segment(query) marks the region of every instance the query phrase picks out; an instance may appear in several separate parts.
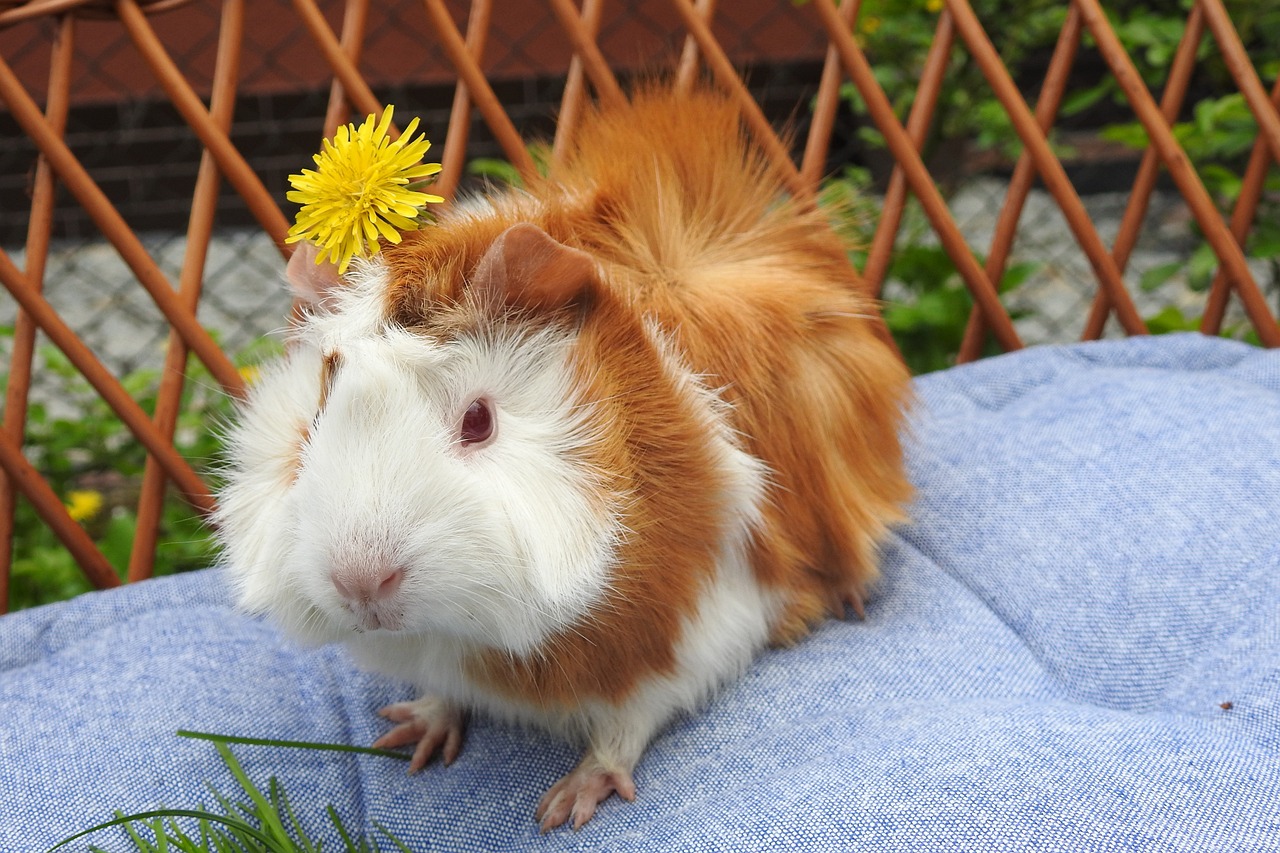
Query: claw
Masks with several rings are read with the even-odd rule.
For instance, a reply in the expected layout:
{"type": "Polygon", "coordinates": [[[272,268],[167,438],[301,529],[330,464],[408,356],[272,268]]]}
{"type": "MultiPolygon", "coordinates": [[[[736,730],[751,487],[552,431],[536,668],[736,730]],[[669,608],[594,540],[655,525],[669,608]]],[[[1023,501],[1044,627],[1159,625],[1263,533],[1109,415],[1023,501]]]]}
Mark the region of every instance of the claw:
{"type": "Polygon", "coordinates": [[[462,712],[449,703],[431,696],[411,702],[396,703],[381,709],[378,714],[398,724],[373,743],[374,748],[394,748],[417,742],[407,771],[411,774],[421,771],[438,751],[445,765],[451,765],[461,751],[465,721],[462,712]]]}
{"type": "Polygon", "coordinates": [[[863,599],[861,594],[856,587],[850,587],[844,593],[842,597],[842,603],[853,610],[859,620],[865,620],[866,616],[863,599]]]}
{"type": "Polygon", "coordinates": [[[597,805],[615,793],[628,802],[635,800],[636,788],[629,769],[607,767],[597,759],[589,755],[578,766],[549,789],[539,802],[535,815],[540,824],[540,831],[544,834],[568,821],[575,832],[594,816],[597,805]]]}

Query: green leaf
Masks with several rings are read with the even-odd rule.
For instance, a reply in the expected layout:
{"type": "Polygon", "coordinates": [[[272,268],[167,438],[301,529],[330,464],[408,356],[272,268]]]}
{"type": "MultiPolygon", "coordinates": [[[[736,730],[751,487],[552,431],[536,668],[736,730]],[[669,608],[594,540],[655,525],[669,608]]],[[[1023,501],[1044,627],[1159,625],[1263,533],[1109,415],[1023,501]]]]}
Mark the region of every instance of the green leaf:
{"type": "Polygon", "coordinates": [[[1199,328],[1199,323],[1198,319],[1185,316],[1176,306],[1169,305],[1156,314],[1149,317],[1145,321],[1149,331],[1153,334],[1159,334],[1184,331],[1193,331],[1199,328]]]}
{"type": "Polygon", "coordinates": [[[394,844],[401,853],[414,853],[409,848],[382,825],[374,819],[373,823],[376,829],[382,833],[390,842],[394,844]]]}
{"type": "Polygon", "coordinates": [[[475,158],[466,165],[468,174],[479,177],[488,178],[518,188],[524,186],[524,181],[518,170],[509,161],[493,158],[475,158]]]}
{"type": "MultiPolygon", "coordinates": [[[[257,810],[255,814],[262,822],[263,828],[267,830],[271,836],[282,844],[287,843],[289,836],[279,816],[272,807],[268,799],[249,779],[227,745],[216,741],[214,746],[238,783],[251,800],[257,810]]],[[[291,843],[288,848],[281,847],[286,850],[292,847],[291,843]]]]}
{"type": "Polygon", "coordinates": [[[340,744],[260,738],[234,736],[185,730],[179,730],[175,733],[181,737],[210,741],[216,744],[236,744],[290,748],[298,748],[322,751],[332,751],[363,754],[407,760],[411,759],[411,754],[402,752],[340,744]]]}
{"type": "Polygon", "coordinates": [[[1155,266],[1143,272],[1140,279],[1140,286],[1144,292],[1154,291],[1164,284],[1184,269],[1186,265],[1183,261],[1179,260],[1155,266]]]}
{"type": "Polygon", "coordinates": [[[130,823],[160,817],[186,817],[197,818],[233,828],[237,831],[262,843],[265,849],[274,853],[295,853],[287,847],[280,846],[276,841],[241,820],[200,810],[190,809],[159,809],[150,811],[121,816],[77,833],[62,840],[52,847],[46,849],[45,853],[49,853],[64,847],[74,841],[104,829],[119,826],[126,826],[130,823]]]}
{"type": "Polygon", "coordinates": [[[1103,82],[1083,90],[1079,90],[1068,95],[1064,98],[1059,111],[1062,116],[1067,117],[1073,116],[1086,110],[1095,105],[1118,89],[1112,78],[1108,77],[1103,82]]]}

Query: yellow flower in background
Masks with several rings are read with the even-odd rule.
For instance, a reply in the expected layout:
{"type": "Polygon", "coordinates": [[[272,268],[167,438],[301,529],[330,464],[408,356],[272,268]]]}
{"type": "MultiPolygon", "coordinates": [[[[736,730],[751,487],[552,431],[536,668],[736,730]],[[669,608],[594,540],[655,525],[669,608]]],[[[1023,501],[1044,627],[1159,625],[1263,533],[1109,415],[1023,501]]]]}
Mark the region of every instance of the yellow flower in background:
{"type": "Polygon", "coordinates": [[[255,365],[251,365],[238,368],[238,373],[247,386],[255,383],[259,377],[260,373],[259,367],[255,365]]]}
{"type": "Polygon", "coordinates": [[[860,28],[862,32],[869,35],[874,33],[880,28],[882,21],[879,17],[873,16],[865,16],[860,21],[860,28]]]}
{"type": "Polygon", "coordinates": [[[398,244],[401,240],[400,232],[418,229],[421,210],[428,203],[442,203],[444,198],[416,190],[417,183],[441,171],[440,163],[420,163],[431,144],[423,135],[413,138],[419,120],[415,117],[396,141],[390,140],[387,135],[394,109],[388,104],[378,121],[372,113],[358,128],[353,123],[339,128],[333,140],[324,139],[322,151],[312,157],[318,169],[288,176],[293,189],[286,197],[302,205],[286,239],[287,244],[307,240],[318,246],[317,263],[327,259],[338,265],[340,273],[345,272],[352,257],[376,254],[379,237],[398,244]]]}
{"type": "Polygon", "coordinates": [[[103,496],[100,492],[92,490],[76,490],[68,493],[66,506],[68,513],[73,520],[80,522],[93,518],[101,511],[104,501],[103,496]]]}
{"type": "Polygon", "coordinates": [[[925,5],[926,10],[931,13],[937,13],[944,7],[944,0],[926,0],[925,5]]]}

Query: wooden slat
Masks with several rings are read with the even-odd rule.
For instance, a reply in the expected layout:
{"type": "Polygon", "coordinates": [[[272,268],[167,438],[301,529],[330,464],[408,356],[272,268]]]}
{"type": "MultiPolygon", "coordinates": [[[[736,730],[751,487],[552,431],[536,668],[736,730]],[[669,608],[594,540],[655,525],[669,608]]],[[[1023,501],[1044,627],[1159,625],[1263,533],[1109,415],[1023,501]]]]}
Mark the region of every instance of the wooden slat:
{"type": "Polygon", "coordinates": [[[849,32],[831,0],[814,0],[814,6],[839,54],[846,71],[866,103],[869,115],[885,138],[890,151],[903,169],[908,185],[917,198],[946,251],[983,311],[996,339],[1005,350],[1021,349],[1022,344],[1009,316],[1000,301],[995,288],[973,256],[910,138],[895,114],[890,103],[875,78],[869,63],[849,32]]]}
{"type": "MultiPolygon", "coordinates": [[[[1009,184],[993,233],[984,268],[989,278],[997,284],[1002,281],[1017,233],[1017,228],[1024,206],[1036,179],[1035,163],[1025,149],[1019,157],[1009,184]]],[[[1051,58],[1035,109],[1035,119],[1042,132],[1047,134],[1058,114],[1079,47],[1082,26],[1079,12],[1072,7],[1068,12],[1051,58]]],[[[987,330],[978,310],[972,310],[969,316],[956,363],[967,363],[980,357],[987,330]]]]}
{"type": "MultiPolygon", "coordinates": [[[[345,98],[358,110],[365,115],[382,113],[383,106],[374,94],[339,40],[334,34],[323,14],[313,0],[292,0],[293,8],[317,45],[337,80],[342,85],[345,98]]],[[[395,139],[399,134],[398,125],[393,125],[388,134],[395,139]]]]}
{"type": "Polygon", "coordinates": [[[1231,234],[1195,170],[1173,135],[1169,125],[1108,22],[1097,0],[1073,0],[1081,9],[1086,26],[1093,35],[1100,54],[1107,63],[1190,209],[1218,257],[1233,279],[1246,311],[1261,339],[1268,346],[1280,346],[1280,330],[1249,269],[1241,247],[1231,234]]]}
{"type": "Polygon", "coordinates": [[[596,43],[594,33],[579,15],[570,0],[550,0],[550,6],[574,48],[574,55],[580,60],[585,71],[600,99],[608,105],[617,106],[626,103],[626,96],[596,43]]]}
{"type": "Polygon", "coordinates": [[[957,30],[1007,114],[1047,189],[1055,199],[1068,225],[1113,304],[1117,316],[1128,334],[1145,334],[1146,327],[1125,287],[1119,270],[1098,234],[1082,202],[1036,121],[967,0],[945,0],[955,19],[957,30]]]}
{"type": "MultiPolygon", "coordinates": [[[[15,447],[21,447],[26,429],[27,413],[37,326],[25,311],[19,310],[16,317],[6,386],[3,432],[15,447]]],[[[42,292],[55,206],[55,185],[52,171],[45,158],[39,157],[32,181],[32,197],[25,254],[27,279],[42,292]]],[[[50,59],[50,73],[45,114],[52,130],[60,136],[64,135],[70,96],[70,88],[75,42],[75,17],[66,16],[60,19],[50,59]]],[[[16,487],[12,479],[7,476],[0,478],[0,614],[7,610],[15,531],[16,487]]]]}
{"type": "MultiPolygon", "coordinates": [[[[220,177],[215,156],[207,148],[202,155],[193,195],[179,286],[179,299],[192,315],[196,313],[201,295],[206,258],[215,222],[220,177]]],[[[244,20],[244,0],[224,0],[209,112],[212,121],[224,133],[230,129],[234,108],[244,20]]],[[[164,470],[153,456],[148,456],[144,470],[127,578],[131,582],[152,576],[167,481],[164,470]]],[[[173,443],[184,388],[188,351],[179,334],[171,330],[153,418],[156,428],[168,443],[173,443]]]]}
{"type": "MultiPolygon", "coordinates": [[[[1253,224],[1265,188],[1267,176],[1273,161],[1273,156],[1264,137],[1260,137],[1255,143],[1245,170],[1240,191],[1233,208],[1230,223],[1230,232],[1237,242],[1243,246],[1253,224]]],[[[1224,267],[1219,267],[1211,284],[1201,324],[1201,331],[1207,334],[1219,334],[1225,315],[1227,302],[1231,291],[1232,280],[1224,267]]],[[[1270,102],[1280,111],[1280,77],[1272,88],[1270,102]]]]}
{"type": "Polygon", "coordinates": [[[168,321],[177,329],[217,382],[230,393],[237,396],[243,393],[243,381],[232,364],[202,326],[181,307],[170,283],[137,237],[57,133],[48,124],[5,60],[0,56],[0,95],[23,130],[37,145],[58,176],[76,198],[103,234],[109,240],[168,321]]]}
{"type": "Polygon", "coordinates": [[[165,49],[135,0],[118,0],[117,11],[134,44],[181,115],[217,161],[220,169],[244,200],[247,207],[286,258],[292,251],[283,243],[290,224],[260,180],[231,141],[226,130],[220,129],[165,49]]]}
{"type": "MultiPolygon", "coordinates": [[[[825,170],[836,113],[840,104],[840,92],[842,77],[840,57],[834,45],[828,44],[823,69],[811,119],[800,171],[803,178],[816,193],[825,170]]],[[[839,9],[841,18],[847,23],[856,19],[862,0],[844,0],[839,9]]]]}
{"type": "MultiPolygon", "coordinates": [[[[560,108],[557,118],[552,150],[552,160],[556,163],[562,162],[576,128],[587,97],[585,85],[585,71],[582,59],[575,53],[570,62],[560,108]]],[[[603,6],[603,0],[585,0],[582,9],[582,20],[594,39],[599,29],[603,6]]]]}
{"type": "MultiPolygon", "coordinates": [[[[368,17],[369,0],[347,0],[344,13],[340,46],[353,65],[359,63],[368,17]]],[[[323,126],[323,137],[333,139],[339,126],[347,123],[350,117],[350,106],[341,81],[335,77],[330,86],[330,95],[323,126]]]]}
{"type": "MultiPolygon", "coordinates": [[[[950,58],[954,31],[950,13],[944,9],[939,16],[930,50],[927,55],[905,129],[913,147],[918,151],[922,150],[930,127],[950,58]]],[[[881,216],[874,233],[862,273],[872,294],[879,295],[890,264],[907,201],[907,182],[902,165],[895,165],[881,207],[881,216]]]]}
{"type": "Polygon", "coordinates": [[[467,85],[469,94],[478,110],[505,153],[520,174],[530,180],[536,176],[536,166],[522,139],[493,90],[478,63],[468,50],[465,42],[442,0],[423,0],[426,10],[444,49],[454,67],[467,85]]]}
{"type": "MultiPolygon", "coordinates": [[[[697,79],[700,68],[700,54],[697,41],[692,35],[686,35],[677,68],[674,85],[677,92],[683,93],[688,92],[692,89],[697,79]]],[[[695,10],[709,26],[715,13],[716,5],[715,0],[695,0],[695,10]]]]}
{"type": "MultiPolygon", "coordinates": [[[[1112,250],[1118,266],[1124,269],[1137,242],[1150,198],[1155,188],[1160,168],[1160,156],[1154,148],[1148,147],[1144,152],[1112,250]]],[[[1200,7],[1193,7],[1176,50],[1159,108],[1166,121],[1172,123],[1180,112],[1186,95],[1203,31],[1203,15],[1200,7]]],[[[1084,340],[1100,339],[1110,309],[1110,302],[1105,291],[1100,289],[1095,295],[1081,336],[1084,340]]],[[[1078,14],[1078,7],[1072,5],[1072,14],[1078,14]]]]}
{"type": "MultiPolygon", "coordinates": [[[[467,144],[469,139],[472,101],[470,92],[464,80],[457,80],[441,161],[442,167],[434,187],[433,192],[447,199],[453,199],[465,166],[467,144]]],[[[468,22],[465,44],[468,51],[478,63],[482,58],[489,29],[493,0],[476,0],[472,4],[468,22]]]]}
{"type": "Polygon", "coordinates": [[[697,43],[706,63],[719,83],[739,106],[744,122],[758,144],[778,171],[790,191],[801,199],[812,199],[812,188],[801,176],[787,148],[781,141],[714,36],[707,23],[688,0],[671,0],[672,5],[697,43]]]}
{"type": "Polygon", "coordinates": [[[206,515],[213,510],[214,501],[203,481],[155,428],[144,411],[94,354],[62,319],[41,293],[36,290],[4,251],[0,248],[0,281],[40,328],[61,351],[146,449],[158,458],[166,472],[195,508],[206,515]]]}

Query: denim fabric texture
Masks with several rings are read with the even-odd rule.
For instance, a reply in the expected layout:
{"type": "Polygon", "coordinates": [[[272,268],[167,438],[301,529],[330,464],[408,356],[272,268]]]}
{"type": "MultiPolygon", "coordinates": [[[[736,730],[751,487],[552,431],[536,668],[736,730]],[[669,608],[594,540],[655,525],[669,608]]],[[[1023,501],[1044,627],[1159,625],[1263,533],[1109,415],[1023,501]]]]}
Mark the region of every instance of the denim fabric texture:
{"type": "MultiPolygon", "coordinates": [[[[585,829],[540,835],[532,814],[541,792],[576,763],[575,750],[543,734],[474,719],[458,763],[407,777],[404,764],[390,759],[243,746],[233,750],[253,780],[277,776],[328,851],[342,849],[322,812],[331,803],[353,829],[381,822],[415,851],[587,850],[1164,851],[1280,851],[1280,353],[1191,334],[1028,350],[919,378],[908,462],[918,491],[911,517],[886,546],[883,580],[868,603],[866,622],[828,622],[797,647],[765,652],[742,680],[659,736],[636,769],[637,801],[606,801],[585,829]]],[[[217,569],[134,585],[0,618],[0,851],[36,851],[113,813],[212,802],[207,785],[231,794],[236,786],[210,744],[176,738],[179,727],[238,735],[370,744],[387,726],[375,709],[413,695],[408,687],[357,670],[341,648],[304,649],[231,607],[217,569]]],[[[122,835],[107,832],[92,840],[110,850],[132,850],[122,835]]]]}

